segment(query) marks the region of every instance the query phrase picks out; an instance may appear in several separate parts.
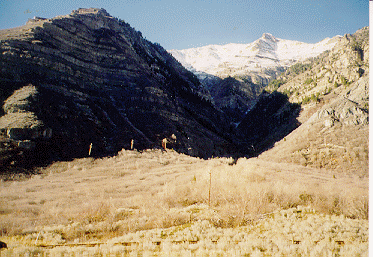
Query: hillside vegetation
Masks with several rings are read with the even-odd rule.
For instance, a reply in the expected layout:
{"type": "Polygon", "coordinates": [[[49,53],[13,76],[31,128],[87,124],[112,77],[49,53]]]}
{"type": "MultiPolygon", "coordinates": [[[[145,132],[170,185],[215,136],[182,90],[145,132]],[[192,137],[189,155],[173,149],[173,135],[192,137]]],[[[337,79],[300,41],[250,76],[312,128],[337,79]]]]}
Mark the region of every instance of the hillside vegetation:
{"type": "Polygon", "coordinates": [[[262,154],[261,158],[285,162],[289,162],[301,164],[307,166],[342,170],[368,177],[368,159],[369,147],[368,143],[369,123],[369,28],[364,28],[351,35],[345,35],[341,41],[333,49],[303,63],[299,63],[289,68],[283,75],[268,86],[268,90],[276,90],[289,95],[289,101],[302,104],[302,110],[298,119],[302,125],[278,143],[269,151],[262,154]]]}
{"type": "Polygon", "coordinates": [[[369,28],[365,27],[352,34],[347,34],[339,40],[332,50],[328,50],[317,56],[295,64],[291,66],[282,74],[270,82],[266,89],[271,91],[277,90],[288,94],[292,102],[304,103],[309,103],[310,98],[314,95],[313,100],[322,97],[331,93],[335,94],[339,94],[346,88],[363,76],[365,72],[369,72],[369,28]]]}

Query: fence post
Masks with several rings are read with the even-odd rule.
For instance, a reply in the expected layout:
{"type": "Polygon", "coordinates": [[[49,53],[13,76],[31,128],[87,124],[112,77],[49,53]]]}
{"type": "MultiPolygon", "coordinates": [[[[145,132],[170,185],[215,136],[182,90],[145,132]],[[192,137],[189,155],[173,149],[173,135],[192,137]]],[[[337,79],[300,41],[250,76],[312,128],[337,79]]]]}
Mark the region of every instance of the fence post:
{"type": "Polygon", "coordinates": [[[93,144],[91,142],[89,149],[89,157],[91,154],[91,152],[93,144]]]}
{"type": "Polygon", "coordinates": [[[210,168],[209,173],[209,188],[208,199],[208,203],[210,209],[211,207],[211,186],[212,182],[211,184],[212,180],[212,171],[210,168]]]}
{"type": "Polygon", "coordinates": [[[164,138],[162,141],[162,147],[165,148],[163,149],[167,151],[167,138],[164,138]]]}

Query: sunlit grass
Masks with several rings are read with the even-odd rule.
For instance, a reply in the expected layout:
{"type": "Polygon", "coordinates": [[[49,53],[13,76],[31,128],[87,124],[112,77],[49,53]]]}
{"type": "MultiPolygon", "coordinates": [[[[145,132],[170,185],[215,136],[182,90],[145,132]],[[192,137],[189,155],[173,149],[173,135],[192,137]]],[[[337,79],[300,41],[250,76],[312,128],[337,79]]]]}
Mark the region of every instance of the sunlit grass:
{"type": "MultiPolygon", "coordinates": [[[[40,248],[57,256],[73,252],[86,251],[91,254],[129,251],[128,247],[143,251],[170,251],[195,251],[202,254],[209,249],[223,255],[234,249],[231,236],[216,242],[216,235],[207,239],[188,231],[196,226],[203,235],[204,226],[215,233],[226,231],[234,236],[245,235],[239,244],[244,248],[238,250],[239,254],[274,251],[285,254],[287,249],[292,253],[299,250],[289,238],[296,232],[295,226],[304,219],[320,223],[319,227],[333,219],[341,220],[333,233],[354,238],[353,242],[337,246],[340,251],[351,248],[356,243],[357,248],[364,252],[367,237],[366,232],[368,221],[368,178],[349,174],[335,173],[297,165],[267,162],[260,159],[239,159],[236,165],[229,165],[233,159],[223,158],[203,160],[176,153],[170,150],[167,154],[160,151],[149,151],[142,153],[134,151],[123,151],[114,157],[95,160],[91,158],[53,164],[29,180],[0,182],[0,202],[1,218],[0,222],[1,240],[8,241],[11,247],[7,252],[17,255],[16,251],[39,251],[40,246],[61,246],[51,249],[40,248]],[[281,227],[290,226],[294,229],[284,234],[283,249],[276,242],[277,250],[267,245],[276,233],[283,233],[281,227]],[[162,247],[153,242],[154,236],[149,236],[146,231],[158,231],[162,247]],[[122,240],[135,243],[125,246],[120,244],[110,247],[108,242],[115,239],[118,244],[122,240]],[[253,246],[248,247],[246,238],[259,237],[253,246]],[[172,241],[194,241],[183,246],[172,241]],[[360,229],[364,235],[357,235],[351,227],[360,229]],[[83,247],[86,242],[98,244],[94,247],[83,247]],[[148,236],[149,240],[138,245],[140,239],[148,236]],[[279,225],[290,217],[288,225],[279,225]],[[279,230],[272,235],[263,232],[279,230]],[[299,217],[296,207],[301,208],[299,217]]],[[[311,252],[312,247],[319,247],[323,253],[333,252],[335,242],[324,240],[325,247],[312,244],[301,245],[303,250],[311,252]]],[[[319,233],[311,223],[303,227],[310,233],[319,233]]],[[[300,234],[300,242],[306,242],[305,234],[300,234]]]]}

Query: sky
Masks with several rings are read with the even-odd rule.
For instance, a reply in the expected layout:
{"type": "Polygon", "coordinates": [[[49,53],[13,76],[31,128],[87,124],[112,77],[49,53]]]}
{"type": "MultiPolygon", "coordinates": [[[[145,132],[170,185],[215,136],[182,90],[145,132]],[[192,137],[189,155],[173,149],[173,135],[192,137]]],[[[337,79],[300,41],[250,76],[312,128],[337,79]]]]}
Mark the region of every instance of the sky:
{"type": "Polygon", "coordinates": [[[369,25],[369,5],[368,0],[259,0],[129,0],[0,0],[0,29],[17,27],[25,24],[29,18],[36,16],[47,18],[52,18],[58,15],[70,14],[72,10],[91,7],[104,8],[111,15],[125,21],[137,30],[142,32],[143,36],[152,42],[161,44],[165,49],[184,49],[212,44],[245,43],[250,43],[261,37],[263,33],[270,33],[278,38],[293,40],[310,43],[316,43],[327,37],[332,37],[338,35],[351,34],[361,28],[369,25]]]}

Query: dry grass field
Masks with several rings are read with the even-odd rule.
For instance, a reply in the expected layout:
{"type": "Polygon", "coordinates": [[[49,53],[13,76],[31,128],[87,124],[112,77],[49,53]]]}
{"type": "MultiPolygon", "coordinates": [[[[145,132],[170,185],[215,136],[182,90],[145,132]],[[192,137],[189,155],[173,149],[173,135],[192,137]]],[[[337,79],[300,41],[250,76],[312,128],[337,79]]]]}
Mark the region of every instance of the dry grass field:
{"type": "Polygon", "coordinates": [[[88,158],[65,162],[56,162],[30,178],[5,181],[0,181],[0,240],[8,243],[8,249],[1,251],[1,256],[368,256],[368,175],[347,173],[337,169],[331,170],[295,164],[273,162],[259,158],[239,159],[235,165],[231,158],[218,158],[204,160],[169,151],[151,150],[143,152],[123,150],[117,156],[99,159],[88,158]]]}

